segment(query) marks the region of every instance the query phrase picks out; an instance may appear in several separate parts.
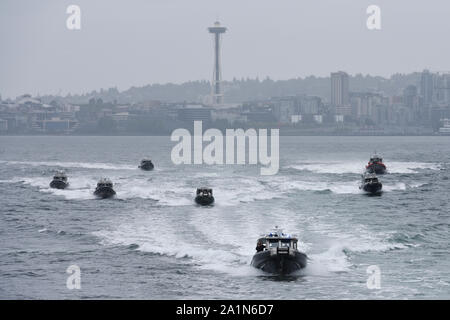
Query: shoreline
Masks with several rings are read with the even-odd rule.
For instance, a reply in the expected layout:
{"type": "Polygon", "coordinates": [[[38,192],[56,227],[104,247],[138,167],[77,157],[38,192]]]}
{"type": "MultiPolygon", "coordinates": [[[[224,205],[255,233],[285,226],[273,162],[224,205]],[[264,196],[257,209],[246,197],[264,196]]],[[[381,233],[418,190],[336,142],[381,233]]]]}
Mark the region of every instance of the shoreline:
{"type": "MultiPolygon", "coordinates": [[[[388,134],[390,133],[382,134],[329,134],[331,133],[323,134],[314,133],[308,134],[300,134],[290,133],[288,134],[280,132],[279,137],[296,137],[294,136],[302,137],[364,137],[370,136],[377,137],[449,137],[450,134],[388,134]]],[[[31,133],[27,134],[21,133],[19,134],[0,134],[0,137],[27,137],[31,136],[40,137],[170,137],[172,134],[137,134],[133,133],[127,134],[73,134],[33,134],[31,133]]]]}

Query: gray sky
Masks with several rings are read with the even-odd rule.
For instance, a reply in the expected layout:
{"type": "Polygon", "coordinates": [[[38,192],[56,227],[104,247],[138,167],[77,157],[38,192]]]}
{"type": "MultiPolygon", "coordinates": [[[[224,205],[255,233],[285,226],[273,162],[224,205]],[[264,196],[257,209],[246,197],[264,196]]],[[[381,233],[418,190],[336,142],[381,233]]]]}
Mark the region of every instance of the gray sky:
{"type": "Polygon", "coordinates": [[[213,50],[211,37],[206,30],[217,18],[229,29],[224,38],[222,54],[223,58],[223,78],[269,76],[275,80],[311,75],[324,76],[335,70],[344,70],[352,74],[358,73],[387,76],[397,72],[419,71],[425,68],[435,71],[450,71],[450,1],[446,0],[194,0],[38,0],[0,0],[0,93],[4,99],[26,93],[36,94],[77,93],[116,86],[121,90],[153,83],[180,82],[212,78],[213,50]],[[382,31],[369,31],[366,27],[366,9],[371,3],[381,7],[382,31]],[[66,28],[66,7],[74,3],[81,7],[81,31],[71,31],[66,28]]]}

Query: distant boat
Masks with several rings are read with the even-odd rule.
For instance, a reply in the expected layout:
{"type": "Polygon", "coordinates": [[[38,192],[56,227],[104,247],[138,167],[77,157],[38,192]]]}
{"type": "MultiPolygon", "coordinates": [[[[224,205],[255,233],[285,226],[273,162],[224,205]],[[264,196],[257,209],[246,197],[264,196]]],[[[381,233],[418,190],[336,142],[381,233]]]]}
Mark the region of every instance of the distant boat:
{"type": "Polygon", "coordinates": [[[154,169],[154,165],[150,159],[142,159],[139,168],[143,170],[149,171],[154,169]]]}
{"type": "Polygon", "coordinates": [[[63,171],[58,171],[54,176],[52,181],[50,182],[50,186],[51,188],[60,189],[64,189],[68,187],[69,183],[68,184],[68,179],[66,175],[63,171]]]}
{"type": "Polygon", "coordinates": [[[305,253],[298,251],[298,239],[294,236],[285,233],[276,227],[275,230],[258,239],[257,243],[256,252],[252,259],[251,264],[253,267],[258,268],[266,272],[286,275],[294,272],[306,267],[307,263],[307,256],[305,253]]]}
{"type": "Polygon", "coordinates": [[[382,188],[382,184],[378,179],[375,173],[365,173],[362,177],[361,183],[359,188],[365,191],[365,192],[373,194],[381,192],[382,188]]]}
{"type": "Polygon", "coordinates": [[[97,186],[93,194],[102,199],[112,197],[116,195],[116,193],[113,188],[113,184],[109,179],[103,178],[97,184],[97,186]]]}
{"type": "Polygon", "coordinates": [[[372,155],[367,165],[366,166],[366,171],[370,173],[381,174],[385,174],[386,172],[386,167],[384,163],[383,164],[383,159],[375,153],[376,154],[372,155]]]}
{"type": "Polygon", "coordinates": [[[208,188],[198,188],[196,194],[195,202],[200,205],[204,205],[204,206],[213,204],[215,200],[213,196],[213,194],[212,189],[208,188]]]}

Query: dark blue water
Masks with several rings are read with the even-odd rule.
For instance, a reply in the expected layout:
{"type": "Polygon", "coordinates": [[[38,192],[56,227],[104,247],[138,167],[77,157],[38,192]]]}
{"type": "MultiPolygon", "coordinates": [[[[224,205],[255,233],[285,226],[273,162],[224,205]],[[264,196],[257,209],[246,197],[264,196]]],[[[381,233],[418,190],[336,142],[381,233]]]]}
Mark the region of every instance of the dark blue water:
{"type": "Polygon", "coordinates": [[[450,298],[450,207],[449,203],[450,141],[447,137],[286,137],[281,139],[279,173],[274,176],[260,176],[258,166],[174,166],[169,155],[174,144],[168,137],[0,137],[0,298],[62,299],[71,298],[207,299],[224,298],[249,299],[313,299],[450,298]],[[310,257],[309,266],[297,275],[282,278],[262,273],[249,266],[257,237],[276,225],[299,236],[301,247],[310,257]],[[369,197],[359,191],[358,184],[363,167],[375,148],[384,158],[390,173],[382,178],[384,193],[377,197],[369,197]],[[116,200],[96,200],[92,193],[100,177],[111,177],[117,192],[116,200]],[[209,185],[215,192],[216,206],[208,208],[197,207],[193,202],[195,187],[209,185]],[[56,169],[66,170],[71,186],[66,190],[52,190],[48,186],[56,169]],[[81,290],[70,290],[66,287],[67,267],[77,264],[81,270],[81,290]],[[375,264],[381,269],[381,289],[367,289],[367,268],[375,264]],[[149,155],[156,165],[156,171],[144,172],[137,169],[139,160],[149,155]]]}

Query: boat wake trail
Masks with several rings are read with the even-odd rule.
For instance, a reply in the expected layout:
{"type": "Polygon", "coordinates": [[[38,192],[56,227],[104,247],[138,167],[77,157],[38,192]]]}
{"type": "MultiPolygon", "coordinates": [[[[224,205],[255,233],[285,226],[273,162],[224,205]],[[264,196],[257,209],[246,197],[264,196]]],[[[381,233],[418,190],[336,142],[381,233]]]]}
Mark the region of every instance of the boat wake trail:
{"type": "Polygon", "coordinates": [[[73,162],[51,161],[45,161],[41,162],[35,161],[0,161],[2,163],[9,165],[20,165],[24,167],[32,166],[35,167],[45,166],[46,167],[71,168],[97,169],[112,170],[137,170],[137,166],[133,166],[120,164],[100,163],[73,162]]]}
{"type": "Polygon", "coordinates": [[[205,269],[237,276],[257,276],[266,274],[250,266],[256,241],[262,230],[267,231],[274,227],[274,223],[278,223],[287,229],[300,232],[299,250],[306,253],[309,258],[308,266],[299,274],[304,275],[332,275],[333,273],[350,272],[354,264],[351,257],[356,253],[379,252],[408,248],[409,244],[392,241],[392,236],[387,233],[372,233],[364,226],[354,227],[350,233],[341,229],[341,225],[325,224],[313,219],[308,222],[299,216],[296,223],[292,218],[293,214],[298,217],[298,213],[282,209],[270,213],[258,212],[248,212],[245,216],[241,212],[225,214],[226,208],[215,207],[207,210],[187,210],[180,222],[180,216],[163,214],[162,211],[135,212],[113,219],[108,228],[94,232],[103,245],[118,245],[135,248],[135,250],[176,258],[179,263],[201,269],[205,269]],[[314,240],[305,244],[302,239],[314,240]]]}
{"type": "Polygon", "coordinates": [[[390,241],[392,236],[384,234],[373,235],[363,228],[355,231],[356,234],[348,234],[344,233],[327,231],[326,238],[319,246],[326,246],[323,251],[314,252],[309,255],[310,260],[309,264],[305,270],[305,275],[325,275],[337,272],[350,272],[354,265],[352,262],[352,255],[371,252],[383,252],[408,248],[411,244],[390,241]]]}
{"type": "Polygon", "coordinates": [[[38,188],[40,192],[49,193],[59,196],[62,196],[69,200],[81,200],[94,199],[93,192],[96,184],[96,180],[92,178],[78,177],[74,177],[70,178],[69,183],[69,187],[63,190],[50,188],[49,184],[51,180],[49,177],[27,177],[23,178],[19,178],[11,179],[11,183],[21,183],[32,186],[38,188]]]}
{"type": "Polygon", "coordinates": [[[182,263],[196,267],[196,268],[205,269],[228,273],[235,275],[258,274],[258,272],[250,267],[248,263],[251,256],[245,254],[242,248],[237,247],[232,243],[213,241],[207,237],[189,221],[180,224],[174,216],[173,218],[156,214],[151,214],[140,212],[136,212],[125,221],[107,229],[94,232],[94,235],[100,238],[103,245],[115,245],[132,246],[137,250],[150,253],[172,257],[178,259],[178,263],[182,263]]]}
{"type": "MultiPolygon", "coordinates": [[[[224,183],[212,181],[210,185],[218,185],[214,189],[216,201],[215,206],[224,207],[237,206],[243,203],[287,198],[290,194],[300,191],[310,191],[320,193],[349,194],[359,194],[363,193],[358,187],[358,180],[344,181],[324,181],[323,177],[305,180],[293,180],[292,177],[281,176],[265,180],[258,177],[254,178],[236,178],[224,183]]],[[[118,176],[110,175],[117,193],[116,198],[124,200],[139,199],[146,199],[154,201],[159,205],[168,206],[187,206],[194,205],[195,184],[187,181],[180,181],[166,180],[155,183],[152,178],[137,175],[132,177],[125,178],[118,176]]],[[[68,200],[82,200],[95,199],[93,193],[98,180],[103,176],[99,174],[88,175],[69,175],[69,187],[63,190],[50,188],[49,184],[51,180],[50,176],[38,177],[17,177],[6,180],[0,180],[0,183],[21,183],[35,187],[41,192],[62,196],[68,200]]],[[[402,182],[383,182],[383,192],[401,191],[421,187],[420,183],[410,184],[402,182]]]]}
{"type": "MultiPolygon", "coordinates": [[[[352,173],[357,174],[361,174],[367,161],[363,160],[358,161],[350,161],[308,162],[304,162],[288,166],[286,168],[322,174],[347,174],[352,173]]],[[[387,163],[389,173],[416,173],[422,170],[440,170],[441,165],[437,163],[413,162],[397,162],[393,161],[387,163]]]]}
{"type": "MultiPolygon", "coordinates": [[[[292,178],[278,178],[269,183],[270,186],[276,190],[280,190],[281,194],[299,191],[311,191],[319,193],[325,193],[327,192],[337,194],[361,194],[364,192],[359,189],[359,180],[343,181],[323,181],[323,178],[318,178],[307,180],[292,180],[292,178]]],[[[383,191],[387,192],[396,191],[400,191],[419,187],[423,184],[409,184],[401,182],[383,182],[383,191]]]]}

